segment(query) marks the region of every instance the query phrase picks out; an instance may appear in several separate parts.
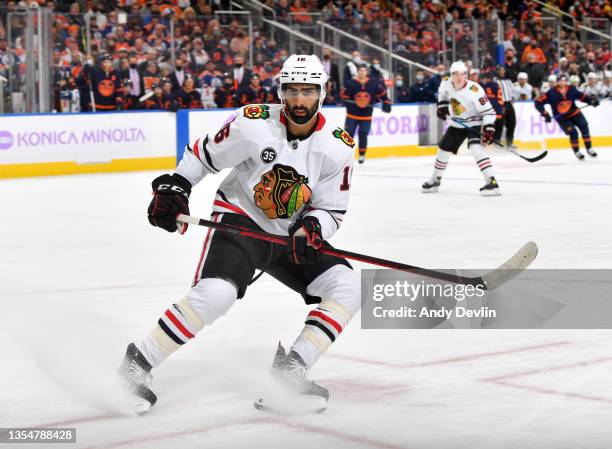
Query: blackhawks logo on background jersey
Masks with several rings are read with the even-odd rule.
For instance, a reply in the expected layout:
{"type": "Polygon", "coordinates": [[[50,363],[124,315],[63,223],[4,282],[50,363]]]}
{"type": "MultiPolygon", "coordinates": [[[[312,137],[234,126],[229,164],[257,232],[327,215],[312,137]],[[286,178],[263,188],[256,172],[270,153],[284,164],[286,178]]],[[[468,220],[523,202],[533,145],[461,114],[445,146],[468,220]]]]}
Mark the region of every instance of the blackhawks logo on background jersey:
{"type": "Polygon", "coordinates": [[[266,119],[270,117],[269,106],[267,105],[248,105],[243,108],[244,113],[244,117],[251,119],[266,119]]]}
{"type": "Polygon", "coordinates": [[[334,137],[339,139],[348,146],[352,148],[354,148],[355,144],[355,142],[348,132],[339,127],[337,129],[332,132],[332,134],[334,137]]]}
{"type": "Polygon", "coordinates": [[[280,164],[275,164],[272,169],[263,174],[259,183],[253,187],[255,204],[263,211],[267,218],[271,219],[282,218],[289,218],[305,204],[309,202],[312,194],[311,189],[307,186],[308,178],[300,174],[292,167],[280,164]]]}

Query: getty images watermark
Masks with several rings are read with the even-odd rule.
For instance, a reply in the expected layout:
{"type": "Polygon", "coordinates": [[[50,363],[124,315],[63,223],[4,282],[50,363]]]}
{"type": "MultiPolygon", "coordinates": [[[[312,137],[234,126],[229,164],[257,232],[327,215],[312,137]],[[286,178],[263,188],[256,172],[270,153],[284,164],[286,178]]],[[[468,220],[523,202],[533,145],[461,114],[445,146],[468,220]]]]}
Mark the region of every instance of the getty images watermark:
{"type": "MultiPolygon", "coordinates": [[[[526,270],[497,289],[490,291],[485,289],[484,285],[466,285],[431,279],[410,273],[388,270],[361,270],[362,307],[361,314],[362,327],[372,329],[489,328],[554,328],[563,329],[612,328],[612,302],[608,299],[612,290],[612,270],[526,270]]],[[[447,272],[463,276],[477,276],[490,270],[442,270],[447,272]]]]}

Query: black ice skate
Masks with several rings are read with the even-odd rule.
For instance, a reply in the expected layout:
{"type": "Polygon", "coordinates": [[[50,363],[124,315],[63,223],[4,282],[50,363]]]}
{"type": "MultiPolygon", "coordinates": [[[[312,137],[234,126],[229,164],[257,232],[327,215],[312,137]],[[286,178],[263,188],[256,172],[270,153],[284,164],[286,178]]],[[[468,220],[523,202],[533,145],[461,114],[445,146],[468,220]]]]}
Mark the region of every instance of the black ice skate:
{"type": "Polygon", "coordinates": [[[307,379],[308,370],[303,360],[295,351],[290,351],[288,355],[280,342],[271,369],[272,377],[282,385],[276,386],[280,389],[286,389],[286,392],[270,391],[266,393],[266,398],[261,398],[254,403],[255,408],[260,410],[277,411],[293,409],[293,411],[305,411],[321,413],[326,410],[329,393],[327,389],[312,381],[307,379]]]}
{"type": "Polygon", "coordinates": [[[432,178],[431,179],[425,182],[422,186],[422,192],[425,193],[434,193],[439,191],[439,188],[441,184],[441,177],[432,178]]]}
{"type": "Polygon", "coordinates": [[[484,196],[497,196],[501,195],[501,193],[499,189],[499,185],[494,177],[492,177],[488,179],[488,183],[480,189],[481,194],[484,196]]]}
{"type": "Polygon", "coordinates": [[[359,164],[363,164],[365,162],[365,158],[366,152],[365,150],[359,150],[359,156],[358,160],[359,164]]]}
{"type": "Polygon", "coordinates": [[[585,158],[584,154],[579,151],[581,150],[574,150],[574,153],[577,159],[580,160],[584,160],[585,158]]]}
{"type": "Polygon", "coordinates": [[[128,391],[130,398],[130,404],[136,413],[141,414],[145,413],[157,402],[157,397],[149,388],[152,381],[152,375],[150,374],[151,366],[139,350],[134,343],[130,343],[127,348],[125,357],[119,370],[119,373],[128,391]]]}
{"type": "Polygon", "coordinates": [[[597,153],[591,148],[587,148],[586,151],[589,156],[593,157],[597,157],[597,153]]]}

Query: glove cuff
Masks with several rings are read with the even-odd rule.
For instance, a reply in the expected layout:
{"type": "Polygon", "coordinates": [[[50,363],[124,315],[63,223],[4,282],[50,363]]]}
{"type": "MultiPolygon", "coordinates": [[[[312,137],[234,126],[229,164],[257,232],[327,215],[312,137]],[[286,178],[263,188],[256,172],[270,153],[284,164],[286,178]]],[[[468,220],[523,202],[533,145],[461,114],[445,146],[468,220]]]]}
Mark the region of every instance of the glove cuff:
{"type": "Polygon", "coordinates": [[[162,193],[172,193],[181,194],[187,198],[190,196],[192,187],[190,182],[187,179],[180,175],[175,173],[176,174],[164,174],[153,180],[152,187],[154,192],[162,191],[162,193]]]}

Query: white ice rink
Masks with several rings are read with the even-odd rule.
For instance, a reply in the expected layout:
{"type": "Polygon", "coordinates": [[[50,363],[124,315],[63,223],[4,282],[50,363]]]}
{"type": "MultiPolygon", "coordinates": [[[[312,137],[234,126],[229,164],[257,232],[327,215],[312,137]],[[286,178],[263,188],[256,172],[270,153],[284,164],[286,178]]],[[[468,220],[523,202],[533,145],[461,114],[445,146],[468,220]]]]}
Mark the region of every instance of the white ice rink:
{"type": "MultiPolygon", "coordinates": [[[[265,275],[230,312],[154,371],[154,389],[160,399],[150,414],[138,418],[127,411],[114,375],[129,341],[138,341],[150,330],[166,307],[182,297],[193,277],[205,229],[192,227],[184,237],[149,226],[146,215],[154,172],[10,180],[0,181],[0,427],[77,427],[77,444],[53,444],[52,448],[221,448],[304,449],[308,448],[461,449],[609,449],[612,445],[612,331],[514,330],[361,330],[358,316],[311,372],[312,377],[330,389],[331,397],[326,414],[283,416],[258,412],[252,406],[280,339],[289,346],[297,334],[309,309],[299,296],[265,275]]],[[[342,228],[332,240],[334,246],[426,267],[494,268],[528,240],[535,240],[541,249],[533,268],[612,268],[612,148],[599,149],[600,160],[577,161],[570,151],[552,151],[545,160],[531,165],[508,153],[495,153],[492,158],[503,196],[484,199],[477,191],[484,181],[469,154],[451,158],[440,194],[422,195],[419,185],[431,174],[433,157],[375,160],[354,168],[350,208],[342,228]]],[[[210,177],[194,190],[191,200],[192,215],[208,217],[213,193],[221,178],[210,177]]],[[[46,447],[39,444],[14,447],[46,447]]]]}

